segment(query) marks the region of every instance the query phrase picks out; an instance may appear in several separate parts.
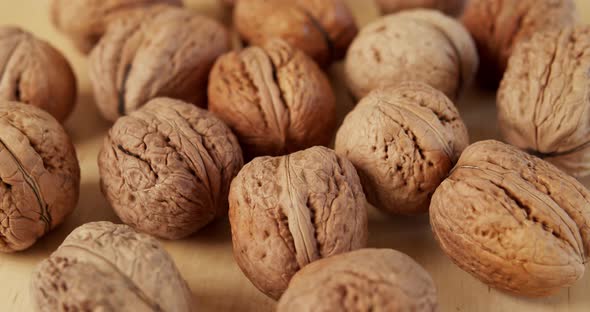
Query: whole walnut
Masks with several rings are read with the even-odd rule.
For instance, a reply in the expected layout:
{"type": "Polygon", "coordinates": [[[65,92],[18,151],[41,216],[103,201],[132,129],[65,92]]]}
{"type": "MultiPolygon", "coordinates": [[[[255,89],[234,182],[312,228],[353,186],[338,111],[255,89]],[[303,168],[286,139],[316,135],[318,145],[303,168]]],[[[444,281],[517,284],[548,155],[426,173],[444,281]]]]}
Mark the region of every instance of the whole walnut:
{"type": "Polygon", "coordinates": [[[160,7],[158,9],[146,10],[144,15],[139,14],[131,18],[118,20],[110,25],[109,29],[90,55],[90,75],[98,107],[106,119],[113,121],[119,117],[137,109],[153,98],[161,96],[175,98],[202,106],[206,106],[206,92],[208,75],[217,57],[229,50],[230,44],[228,32],[220,23],[207,17],[196,15],[187,9],[160,7]]]}
{"type": "Polygon", "coordinates": [[[467,0],[376,0],[377,5],[383,13],[387,14],[409,9],[422,8],[435,9],[441,11],[446,14],[453,16],[459,15],[462,12],[467,0]]]}
{"type": "Polygon", "coordinates": [[[561,288],[570,286],[583,275],[590,250],[590,193],[576,180],[545,161],[525,153],[512,146],[495,141],[482,141],[466,148],[453,171],[433,195],[430,210],[430,218],[433,231],[443,250],[456,264],[488,285],[520,295],[535,296],[551,295],[561,288]]]}
{"type": "Polygon", "coordinates": [[[343,0],[294,0],[290,1],[280,0],[235,0],[234,19],[235,27],[244,40],[249,43],[262,46],[267,40],[278,37],[285,40],[311,57],[322,66],[328,65],[333,61],[341,59],[358,31],[354,17],[343,0]]]}
{"type": "Polygon", "coordinates": [[[42,108],[55,117],[58,121],[63,122],[72,111],[76,101],[76,79],[70,65],[61,53],[48,43],[17,27],[7,26],[0,26],[0,78],[0,99],[4,100],[21,102],[42,108]]]}
{"type": "Polygon", "coordinates": [[[139,230],[162,238],[176,239],[188,236],[227,212],[227,196],[231,181],[243,165],[242,153],[237,140],[226,125],[210,113],[190,104],[166,98],[159,98],[151,101],[140,109],[118,120],[110,131],[99,154],[98,161],[102,189],[108,201],[123,222],[139,230]]]}
{"type": "Polygon", "coordinates": [[[431,312],[438,311],[437,297],[435,284],[427,271],[407,255],[391,249],[361,249],[319,260],[307,266],[295,274],[290,283],[288,288],[280,300],[277,308],[277,312],[322,311],[402,311],[431,312]]]}
{"type": "Polygon", "coordinates": [[[106,31],[110,23],[115,20],[126,17],[134,11],[156,5],[167,5],[182,6],[182,0],[50,0],[50,17],[52,22],[57,29],[69,36],[77,48],[84,53],[88,53],[95,46],[106,31]]]}
{"type": "Polygon", "coordinates": [[[180,274],[171,257],[157,240],[147,235],[138,233],[128,226],[115,224],[108,222],[95,222],[82,225],[74,230],[51,256],[40,263],[33,274],[31,282],[31,293],[37,311],[176,311],[192,311],[192,294],[187,284],[180,274]]]}
{"type": "Polygon", "coordinates": [[[394,88],[380,89],[374,91],[364,98],[345,119],[337,134],[335,146],[336,151],[350,160],[358,171],[369,202],[384,211],[399,214],[415,214],[427,212],[431,195],[448,174],[469,140],[467,130],[453,103],[442,93],[425,84],[413,82],[405,82],[394,88]]]}
{"type": "Polygon", "coordinates": [[[64,218],[74,210],[78,200],[80,184],[80,171],[75,150],[68,136],[60,124],[48,113],[34,106],[0,100],[0,218],[2,222],[0,229],[0,252],[12,252],[26,249],[35,243],[37,239],[63,222],[64,218]]]}
{"type": "Polygon", "coordinates": [[[508,2],[504,0],[472,0],[467,2],[461,20],[475,40],[481,60],[480,76],[483,82],[491,86],[497,86],[507,66],[508,59],[517,43],[528,40],[534,33],[561,28],[575,23],[575,5],[574,0],[521,0],[508,2]]]}
{"type": "Polygon", "coordinates": [[[231,184],[229,199],[230,210],[229,214],[235,260],[246,276],[260,291],[275,299],[279,298],[286,288],[292,276],[299,270],[308,264],[321,258],[365,247],[368,235],[366,202],[358,176],[352,164],[347,160],[324,147],[315,147],[281,157],[262,157],[256,158],[245,166],[231,184]]]}
{"type": "Polygon", "coordinates": [[[209,92],[209,109],[227,123],[237,135],[246,155],[250,157],[264,155],[282,155],[317,145],[325,145],[330,143],[336,126],[336,112],[335,97],[327,77],[315,63],[303,53],[293,48],[283,40],[271,40],[261,47],[254,46],[238,52],[231,52],[221,57],[216,63],[210,75],[209,92]]]}
{"type": "Polygon", "coordinates": [[[345,70],[348,87],[356,98],[362,98],[371,91],[380,87],[396,85],[404,81],[412,80],[426,83],[441,91],[451,98],[457,98],[465,87],[470,84],[477,70],[478,58],[475,46],[468,32],[454,19],[434,10],[416,9],[385,16],[365,26],[351,45],[346,58],[345,70]]]}
{"type": "Polygon", "coordinates": [[[507,142],[549,161],[567,172],[576,176],[585,176],[590,174],[590,145],[587,140],[590,135],[590,99],[588,95],[588,86],[590,82],[590,26],[580,26],[575,28],[569,27],[558,30],[536,34],[533,38],[517,47],[511,57],[509,65],[499,90],[497,104],[499,115],[499,125],[507,142]]]}

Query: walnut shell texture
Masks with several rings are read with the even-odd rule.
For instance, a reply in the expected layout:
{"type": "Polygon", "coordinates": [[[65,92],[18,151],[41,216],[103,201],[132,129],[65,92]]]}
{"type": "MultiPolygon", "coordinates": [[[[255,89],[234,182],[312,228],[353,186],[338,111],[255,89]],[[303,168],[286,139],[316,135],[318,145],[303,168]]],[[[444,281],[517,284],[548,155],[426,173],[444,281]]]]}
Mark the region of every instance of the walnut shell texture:
{"type": "Polygon", "coordinates": [[[408,256],[400,252],[389,249],[361,249],[319,260],[307,266],[295,274],[291,281],[287,290],[281,298],[277,308],[277,312],[322,311],[391,311],[395,312],[400,311],[433,312],[438,310],[436,287],[431,277],[421,266],[408,256]]]}
{"type": "Polygon", "coordinates": [[[151,101],[139,110],[119,119],[106,137],[98,159],[102,190],[109,202],[123,222],[139,230],[162,238],[176,239],[188,236],[227,212],[227,196],[231,181],[241,168],[243,163],[241,150],[237,140],[226,125],[210,113],[193,105],[179,101],[166,98],[159,98],[151,101]]]}
{"type": "Polygon", "coordinates": [[[234,21],[236,29],[246,42],[256,45],[263,45],[267,40],[278,37],[287,41],[292,45],[306,53],[322,66],[329,65],[332,61],[341,59],[358,31],[356,23],[352,14],[343,0],[295,0],[291,1],[277,0],[240,0],[235,4],[234,13],[234,21]]]}
{"type": "Polygon", "coordinates": [[[463,10],[465,3],[469,0],[376,0],[377,5],[384,14],[389,14],[404,10],[420,8],[435,9],[452,16],[458,16],[463,10]]]}
{"type": "Polygon", "coordinates": [[[574,176],[585,176],[590,174],[590,76],[590,26],[577,26],[536,34],[533,38],[517,47],[510,59],[509,66],[500,87],[497,100],[499,125],[507,142],[549,161],[574,176]]]}
{"type": "Polygon", "coordinates": [[[345,61],[345,70],[348,87],[356,98],[362,98],[374,89],[395,85],[405,81],[417,81],[426,83],[443,92],[450,98],[456,99],[465,87],[471,83],[478,67],[478,57],[474,42],[465,28],[454,19],[434,10],[414,9],[382,17],[364,27],[351,45],[345,61]]]}
{"type": "Polygon", "coordinates": [[[0,26],[0,100],[14,101],[33,105],[45,110],[55,117],[58,121],[62,122],[69,116],[75,104],[77,92],[76,87],[76,79],[70,65],[61,53],[48,43],[17,27],[5,26],[0,26]]]}
{"type": "Polygon", "coordinates": [[[276,299],[284,292],[291,278],[297,271],[315,260],[364,247],[367,240],[367,219],[366,200],[358,177],[352,164],[344,158],[336,155],[333,151],[324,147],[315,147],[281,157],[262,157],[256,158],[245,166],[232,183],[229,197],[230,207],[229,215],[231,226],[234,255],[236,261],[244,273],[257,288],[269,296],[276,299]]]}
{"type": "Polygon", "coordinates": [[[449,178],[444,181],[432,197],[430,216],[433,231],[442,248],[457,265],[490,286],[521,295],[534,296],[544,296],[552,294],[561,288],[570,286],[583,275],[590,250],[590,193],[576,180],[547,162],[523,152],[512,146],[495,141],[482,141],[469,146],[463,153],[449,178]]]}
{"type": "Polygon", "coordinates": [[[303,53],[281,40],[270,40],[262,47],[254,46],[238,52],[230,52],[219,59],[211,72],[209,88],[209,109],[227,123],[237,135],[246,155],[250,157],[268,155],[281,155],[318,145],[328,145],[333,137],[336,124],[336,112],[335,97],[328,79],[318,66],[303,53]]]}
{"type": "Polygon", "coordinates": [[[137,109],[153,98],[160,97],[171,97],[201,106],[206,106],[206,95],[208,75],[217,57],[228,51],[230,47],[229,34],[223,25],[208,17],[196,15],[187,9],[168,7],[158,7],[128,19],[122,19],[112,23],[106,33],[90,55],[90,75],[98,107],[106,119],[114,121],[119,117],[137,109]]]}
{"type": "Polygon", "coordinates": [[[376,90],[360,101],[353,111],[348,114],[337,134],[335,146],[336,152],[348,158],[358,171],[369,202],[384,211],[397,214],[415,214],[427,212],[431,195],[448,174],[469,140],[466,127],[453,103],[442,93],[423,83],[405,82],[396,87],[376,90]]]}
{"type": "Polygon", "coordinates": [[[40,263],[33,274],[31,285],[31,292],[38,311],[179,311],[192,311],[192,294],[187,284],[181,276],[172,259],[159,242],[151,236],[138,233],[128,226],[115,224],[108,222],[93,222],[81,226],[74,230],[51,256],[40,263]]]}
{"type": "Polygon", "coordinates": [[[75,151],[70,139],[60,124],[48,113],[34,106],[15,102],[0,101],[0,218],[2,222],[0,228],[0,252],[11,252],[26,249],[35,243],[37,239],[61,223],[74,209],[78,200],[80,184],[80,171],[75,151]]]}

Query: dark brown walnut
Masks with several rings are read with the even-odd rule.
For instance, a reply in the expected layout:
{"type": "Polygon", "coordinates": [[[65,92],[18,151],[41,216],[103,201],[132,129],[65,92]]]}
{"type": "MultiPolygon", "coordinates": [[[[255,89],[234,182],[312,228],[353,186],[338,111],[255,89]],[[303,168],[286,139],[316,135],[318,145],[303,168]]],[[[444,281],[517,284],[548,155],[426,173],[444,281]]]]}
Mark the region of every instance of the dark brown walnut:
{"type": "Polygon", "coordinates": [[[407,255],[391,249],[362,249],[319,260],[307,266],[295,274],[291,281],[287,290],[281,298],[277,308],[277,312],[326,311],[342,311],[346,312],[379,311],[402,312],[402,311],[431,312],[438,311],[437,297],[435,284],[427,271],[407,255]]]}
{"type": "Polygon", "coordinates": [[[17,27],[5,26],[0,26],[0,99],[24,103],[39,107],[45,110],[55,117],[58,121],[63,122],[69,115],[73,109],[76,99],[76,79],[68,62],[63,55],[48,43],[17,27]]]}
{"type": "Polygon", "coordinates": [[[110,131],[99,154],[98,162],[102,189],[108,201],[123,222],[139,230],[162,238],[177,239],[190,235],[220,216],[225,215],[227,211],[227,198],[230,182],[243,165],[242,154],[237,140],[226,125],[210,113],[190,104],[166,98],[159,98],[151,101],[139,110],[119,119],[110,131]]]}
{"type": "Polygon", "coordinates": [[[115,224],[108,222],[93,222],[80,226],[71,233],[51,256],[40,263],[33,274],[31,282],[31,293],[37,311],[151,311],[174,312],[193,311],[192,294],[187,284],[180,274],[171,257],[156,239],[148,235],[138,233],[128,226],[115,224]]]}
{"type": "Polygon", "coordinates": [[[376,0],[377,5],[384,14],[389,14],[404,10],[419,8],[435,9],[441,11],[446,14],[453,16],[459,15],[462,12],[467,0],[376,0]]]}
{"type": "Polygon", "coordinates": [[[245,166],[232,183],[229,197],[230,207],[229,215],[231,226],[234,257],[244,273],[259,290],[273,298],[278,299],[287,287],[290,279],[297,271],[312,262],[322,258],[364,247],[367,240],[367,217],[366,202],[358,176],[352,164],[347,160],[324,147],[315,147],[282,157],[262,157],[256,158],[245,166]]]}
{"type": "Polygon", "coordinates": [[[473,0],[467,2],[461,20],[475,40],[481,60],[481,66],[479,75],[484,83],[494,86],[500,81],[507,65],[509,57],[517,43],[528,40],[534,33],[557,29],[574,24],[576,19],[574,0],[520,0],[516,1],[500,0],[473,0]]]}
{"type": "Polygon", "coordinates": [[[115,20],[122,18],[126,18],[129,14],[134,14],[136,10],[140,10],[155,5],[167,5],[182,6],[182,0],[74,0],[50,0],[50,17],[53,24],[57,29],[69,36],[77,48],[84,53],[88,53],[95,46],[106,31],[110,23],[115,20]]]}
{"type": "Polygon", "coordinates": [[[246,155],[250,157],[265,155],[283,155],[313,146],[330,144],[336,125],[336,112],[335,97],[327,77],[315,63],[303,53],[293,48],[283,40],[271,40],[262,47],[251,47],[239,52],[231,52],[221,57],[216,63],[210,75],[209,92],[209,109],[227,123],[237,135],[246,155]]]}
{"type": "Polygon", "coordinates": [[[384,211],[397,214],[415,214],[427,212],[431,195],[448,174],[469,140],[466,127],[453,103],[442,93],[422,83],[407,82],[393,88],[375,90],[362,100],[346,118],[337,134],[335,148],[339,154],[347,157],[355,166],[358,171],[369,202],[384,211]]]}
{"type": "Polygon", "coordinates": [[[545,296],[553,294],[563,287],[568,287],[583,276],[590,249],[590,193],[576,180],[545,161],[525,153],[512,146],[495,141],[482,141],[474,144],[465,149],[452,173],[434,193],[430,210],[430,218],[434,233],[442,248],[456,264],[488,285],[520,295],[535,296],[545,296]]]}
{"type": "Polygon", "coordinates": [[[246,42],[257,45],[263,45],[267,40],[278,37],[285,40],[295,47],[305,52],[321,65],[325,66],[343,57],[349,45],[358,32],[357,26],[353,16],[343,0],[295,0],[291,1],[277,0],[240,0],[235,4],[234,13],[234,21],[236,29],[246,42]]]}
{"type": "Polygon", "coordinates": [[[168,7],[159,7],[127,19],[121,19],[111,24],[108,31],[90,55],[90,75],[98,107],[106,119],[113,121],[119,117],[137,109],[153,98],[161,96],[175,98],[201,106],[206,106],[206,91],[209,72],[218,56],[229,50],[230,44],[228,32],[220,23],[207,17],[196,15],[191,10],[168,7]]]}
{"type": "Polygon", "coordinates": [[[78,200],[80,184],[80,171],[75,151],[69,137],[59,123],[46,112],[34,106],[16,102],[0,101],[0,221],[0,252],[10,252],[23,250],[34,244],[36,240],[63,222],[64,218],[74,210],[78,200]]]}
{"type": "Polygon", "coordinates": [[[478,58],[475,46],[466,29],[454,19],[434,10],[417,9],[404,11],[383,17],[365,26],[351,45],[346,58],[345,70],[348,87],[356,98],[362,98],[371,91],[380,87],[393,86],[405,81],[417,81],[426,83],[443,92],[450,98],[457,98],[472,81],[478,66],[478,58]]]}
{"type": "Polygon", "coordinates": [[[590,174],[590,99],[589,95],[590,75],[590,26],[580,26],[575,28],[568,28],[536,34],[533,38],[517,47],[510,59],[509,65],[499,90],[497,103],[499,115],[499,125],[506,140],[510,143],[553,163],[570,174],[581,177],[590,174]]]}

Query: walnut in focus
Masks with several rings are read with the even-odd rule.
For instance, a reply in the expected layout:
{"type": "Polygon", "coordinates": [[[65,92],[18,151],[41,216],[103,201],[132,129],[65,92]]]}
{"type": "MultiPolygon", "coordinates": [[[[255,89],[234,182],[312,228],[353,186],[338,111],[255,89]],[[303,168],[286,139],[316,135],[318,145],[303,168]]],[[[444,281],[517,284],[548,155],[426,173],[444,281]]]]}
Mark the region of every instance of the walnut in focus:
{"type": "Polygon", "coordinates": [[[115,21],[90,55],[90,75],[98,107],[106,119],[114,121],[119,117],[137,109],[153,98],[162,96],[174,98],[202,106],[206,106],[206,91],[209,72],[218,56],[229,50],[230,46],[228,31],[219,23],[207,17],[196,15],[189,10],[169,7],[162,7],[146,11],[131,18],[115,21]]]}
{"type": "Polygon", "coordinates": [[[282,157],[262,157],[256,158],[245,166],[232,183],[229,197],[230,207],[229,215],[231,226],[234,257],[244,273],[257,288],[272,298],[279,298],[288,285],[290,279],[297,271],[315,260],[364,247],[367,240],[367,217],[366,202],[358,176],[352,164],[347,160],[324,147],[315,147],[282,157]]]}
{"type": "Polygon", "coordinates": [[[227,123],[237,135],[247,158],[266,155],[282,155],[317,145],[329,144],[335,130],[336,116],[335,97],[328,79],[318,66],[303,53],[293,48],[283,40],[271,40],[261,47],[254,46],[238,52],[231,52],[221,57],[216,63],[210,75],[209,92],[209,109],[227,123]]]}
{"type": "Polygon", "coordinates": [[[507,142],[551,162],[572,175],[580,177],[590,175],[590,99],[589,94],[590,74],[590,26],[581,26],[574,28],[569,28],[536,34],[533,38],[517,47],[510,59],[509,65],[499,90],[497,103],[499,115],[499,126],[507,142]]]}
{"type": "Polygon", "coordinates": [[[106,137],[98,159],[102,190],[109,202],[123,222],[139,230],[162,238],[176,239],[188,236],[227,212],[227,196],[231,180],[238,172],[243,164],[242,153],[237,140],[226,125],[210,113],[193,105],[179,101],[166,98],[159,98],[151,101],[139,110],[119,119],[106,137]]]}
{"type": "Polygon", "coordinates": [[[442,93],[425,84],[413,82],[405,82],[394,88],[380,89],[374,91],[364,98],[345,119],[337,134],[335,148],[339,154],[347,157],[354,165],[358,172],[370,203],[382,210],[390,213],[410,215],[427,212],[432,193],[445,178],[468,143],[467,129],[452,102],[442,93]]]}
{"type": "Polygon", "coordinates": [[[171,257],[157,240],[145,234],[137,233],[127,225],[118,225],[108,222],[93,222],[80,226],[71,233],[51,256],[40,263],[33,274],[31,282],[31,292],[37,311],[150,311],[175,312],[192,311],[192,294],[187,284],[180,274],[171,257]]]}
{"type": "Polygon", "coordinates": [[[341,59],[344,55],[350,43],[356,35],[358,31],[354,17],[343,0],[241,0],[236,2],[234,10],[234,21],[236,29],[245,41],[251,44],[260,45],[273,38],[282,38],[311,57],[322,66],[328,65],[333,61],[341,59]]]}
{"type": "Polygon", "coordinates": [[[417,81],[426,83],[443,92],[451,99],[457,98],[465,87],[471,83],[478,67],[478,58],[475,46],[469,34],[461,24],[454,19],[434,10],[416,9],[385,16],[365,26],[351,45],[346,58],[345,70],[348,87],[356,98],[362,98],[371,91],[380,87],[396,85],[404,81],[417,81]]]}
{"type": "Polygon", "coordinates": [[[70,65],[61,53],[48,43],[17,27],[5,26],[0,26],[0,99],[24,103],[36,106],[48,112],[61,122],[67,118],[73,109],[76,101],[76,79],[70,65]]]}
{"type": "Polygon", "coordinates": [[[404,10],[419,8],[436,9],[448,15],[455,16],[460,15],[464,7],[467,0],[376,0],[377,5],[380,9],[382,13],[387,14],[393,13],[404,10]]]}
{"type": "Polygon", "coordinates": [[[0,229],[0,252],[11,252],[25,249],[34,244],[36,240],[63,222],[64,218],[74,210],[78,200],[80,184],[80,171],[75,151],[70,139],[60,124],[48,113],[34,106],[16,102],[0,101],[0,218],[2,222],[0,229]]]}
{"type": "Polygon", "coordinates": [[[545,161],[525,153],[512,146],[495,141],[482,141],[474,144],[465,149],[452,173],[434,193],[430,210],[431,226],[444,252],[459,266],[490,286],[521,295],[534,296],[545,296],[555,293],[561,288],[570,286],[583,275],[590,250],[590,193],[576,180],[545,161]]]}
{"type": "Polygon", "coordinates": [[[391,249],[362,249],[333,256],[329,258],[319,260],[307,266],[295,274],[291,281],[287,290],[281,298],[277,308],[277,312],[322,311],[400,311],[433,312],[438,311],[437,297],[435,284],[427,271],[407,255],[391,249]]]}

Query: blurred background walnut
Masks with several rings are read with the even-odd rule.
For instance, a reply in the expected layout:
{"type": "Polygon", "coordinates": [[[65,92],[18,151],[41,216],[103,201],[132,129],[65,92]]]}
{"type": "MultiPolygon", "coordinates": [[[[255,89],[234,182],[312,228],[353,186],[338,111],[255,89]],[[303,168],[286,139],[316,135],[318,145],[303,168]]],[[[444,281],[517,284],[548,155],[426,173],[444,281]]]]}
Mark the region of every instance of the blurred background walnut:
{"type": "Polygon", "coordinates": [[[467,0],[376,0],[377,5],[380,9],[382,13],[387,14],[409,9],[423,8],[439,10],[448,15],[455,16],[461,14],[467,0]]]}

